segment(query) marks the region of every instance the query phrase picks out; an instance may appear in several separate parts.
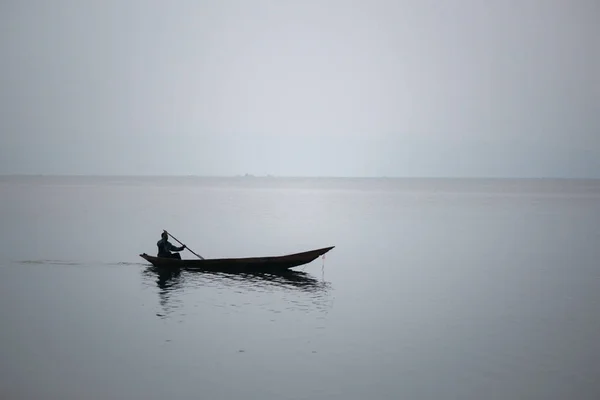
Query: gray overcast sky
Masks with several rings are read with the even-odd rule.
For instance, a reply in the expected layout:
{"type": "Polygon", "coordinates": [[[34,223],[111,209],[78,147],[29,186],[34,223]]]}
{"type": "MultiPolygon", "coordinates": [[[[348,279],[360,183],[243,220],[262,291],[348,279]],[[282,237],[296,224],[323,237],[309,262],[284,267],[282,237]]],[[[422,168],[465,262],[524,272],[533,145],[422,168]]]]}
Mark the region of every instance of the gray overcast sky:
{"type": "Polygon", "coordinates": [[[4,0],[0,3],[0,173],[233,175],[242,173],[315,176],[600,176],[600,2],[596,0],[454,0],[336,1],[232,0],[26,1],[4,0]]]}

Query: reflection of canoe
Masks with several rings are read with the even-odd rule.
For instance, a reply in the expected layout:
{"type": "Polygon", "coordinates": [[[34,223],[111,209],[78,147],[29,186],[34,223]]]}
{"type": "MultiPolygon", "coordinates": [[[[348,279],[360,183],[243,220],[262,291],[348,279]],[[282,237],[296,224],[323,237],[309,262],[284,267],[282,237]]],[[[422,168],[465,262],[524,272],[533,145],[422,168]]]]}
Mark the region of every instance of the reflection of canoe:
{"type": "Polygon", "coordinates": [[[221,287],[233,286],[237,288],[244,287],[264,288],[268,286],[272,287],[293,288],[308,292],[317,292],[326,291],[329,287],[329,283],[318,279],[304,272],[287,269],[287,270],[272,272],[251,272],[231,273],[219,271],[205,271],[192,269],[183,271],[191,275],[182,275],[182,269],[178,268],[158,268],[153,266],[149,266],[143,271],[144,275],[157,278],[156,282],[159,287],[164,290],[173,290],[182,286],[187,281],[190,285],[207,284],[213,283],[221,287]],[[194,279],[192,274],[201,274],[202,280],[194,279]]]}
{"type": "Polygon", "coordinates": [[[242,258],[204,259],[179,260],[179,259],[156,257],[144,253],[139,255],[157,268],[197,270],[229,272],[273,272],[282,271],[308,263],[323,255],[336,246],[329,247],[298,253],[280,256],[242,258]]]}

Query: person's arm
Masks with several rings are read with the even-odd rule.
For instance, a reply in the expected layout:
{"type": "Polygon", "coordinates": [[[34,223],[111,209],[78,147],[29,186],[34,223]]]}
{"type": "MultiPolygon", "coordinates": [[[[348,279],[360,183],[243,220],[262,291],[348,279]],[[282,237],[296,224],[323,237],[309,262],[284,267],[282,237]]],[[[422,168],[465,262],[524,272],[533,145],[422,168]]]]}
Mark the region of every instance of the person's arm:
{"type": "Polygon", "coordinates": [[[168,247],[170,251],[176,251],[178,252],[183,250],[184,248],[185,250],[185,245],[181,246],[182,247],[177,247],[173,245],[169,242],[167,242],[167,247],[168,247]]]}

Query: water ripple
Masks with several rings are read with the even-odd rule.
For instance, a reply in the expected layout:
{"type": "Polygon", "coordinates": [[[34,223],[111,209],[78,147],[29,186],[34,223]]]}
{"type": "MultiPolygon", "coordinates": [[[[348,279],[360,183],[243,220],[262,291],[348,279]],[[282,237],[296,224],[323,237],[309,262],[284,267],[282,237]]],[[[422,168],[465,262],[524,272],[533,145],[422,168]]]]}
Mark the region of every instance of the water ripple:
{"type": "Polygon", "coordinates": [[[19,260],[14,262],[19,264],[38,265],[57,265],[78,266],[95,265],[118,266],[147,266],[147,263],[137,262],[93,262],[89,261],[89,260],[85,262],[81,261],[63,260],[43,259],[37,260],[19,260]]]}
{"type": "Polygon", "coordinates": [[[18,263],[23,264],[47,265],[65,265],[76,266],[83,265],[80,263],[72,261],[58,260],[23,260],[21,261],[17,261],[18,263]]]}
{"type": "Polygon", "coordinates": [[[156,314],[160,317],[165,318],[186,305],[193,307],[199,305],[223,309],[227,313],[237,313],[249,308],[256,308],[275,314],[298,312],[305,314],[312,312],[326,312],[331,303],[330,298],[331,284],[323,280],[319,280],[307,273],[292,271],[281,274],[251,273],[233,274],[201,271],[166,271],[150,267],[142,271],[147,285],[157,287],[162,311],[156,314]],[[209,291],[200,291],[201,288],[213,289],[209,291]]]}

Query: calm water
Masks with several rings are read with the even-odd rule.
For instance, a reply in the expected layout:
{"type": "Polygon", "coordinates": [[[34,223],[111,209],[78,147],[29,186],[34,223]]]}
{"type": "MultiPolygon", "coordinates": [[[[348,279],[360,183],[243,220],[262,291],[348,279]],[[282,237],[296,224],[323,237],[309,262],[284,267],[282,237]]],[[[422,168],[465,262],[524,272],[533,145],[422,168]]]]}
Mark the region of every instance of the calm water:
{"type": "Polygon", "coordinates": [[[596,181],[404,180],[129,178],[28,178],[6,177],[0,179],[0,399],[445,399],[600,399],[600,183],[596,181]],[[167,229],[203,257],[223,257],[277,255],[332,245],[337,246],[325,257],[303,267],[293,277],[243,276],[183,272],[174,276],[158,276],[137,254],[155,252],[161,229],[167,229]]]}

